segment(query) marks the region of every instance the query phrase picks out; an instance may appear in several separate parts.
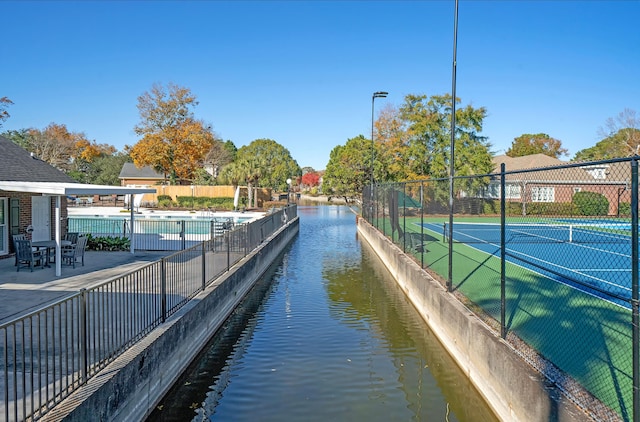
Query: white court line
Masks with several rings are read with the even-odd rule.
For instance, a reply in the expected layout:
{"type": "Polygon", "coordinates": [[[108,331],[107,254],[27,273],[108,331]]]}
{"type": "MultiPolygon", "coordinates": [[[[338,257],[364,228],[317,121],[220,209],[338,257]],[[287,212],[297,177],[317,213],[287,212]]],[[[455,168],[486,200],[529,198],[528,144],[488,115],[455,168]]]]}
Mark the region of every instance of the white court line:
{"type": "MultiPolygon", "coordinates": [[[[590,275],[573,268],[563,266],[550,261],[544,260],[520,251],[513,250],[509,250],[509,253],[513,255],[519,255],[534,261],[560,269],[568,272],[572,272],[580,275],[588,279],[601,283],[606,286],[606,285],[619,288],[627,291],[631,291],[631,288],[603,279],[590,275]]],[[[579,244],[567,243],[567,245],[571,245],[601,252],[622,256],[628,258],[632,258],[628,255],[602,249],[579,244]]],[[[461,233],[471,239],[475,239],[481,243],[491,245],[498,248],[501,246],[492,242],[488,242],[482,239],[463,233],[461,233]]],[[[467,245],[488,255],[488,253],[476,247],[471,246],[467,244],[467,245]]],[[[625,269],[618,269],[622,271],[628,271],[625,269]]],[[[538,272],[535,269],[534,272],[538,272]]]]}
{"type": "MultiPolygon", "coordinates": [[[[566,282],[551,277],[538,271],[538,270],[523,266],[524,265],[511,261],[507,259],[509,264],[523,269],[553,282],[558,283],[579,291],[584,294],[588,295],[623,309],[629,309],[629,308],[614,301],[604,298],[603,297],[588,291],[586,291],[566,282]]],[[[469,244],[463,244],[466,246],[497,260],[500,260],[500,257],[477,248],[469,244]]],[[[422,226],[427,230],[432,231],[437,234],[442,234],[441,232],[422,226]]],[[[438,223],[424,223],[428,225],[435,225],[438,223]]],[[[416,222],[415,224],[420,227],[420,223],[416,222]]],[[[605,270],[609,272],[609,269],[605,270]]],[[[619,285],[614,286],[621,287],[619,285]]],[[[621,269],[620,271],[625,271],[621,269]]]]}
{"type": "Polygon", "coordinates": [[[632,270],[631,268],[627,269],[621,269],[601,268],[577,268],[576,271],[591,271],[612,272],[631,272],[632,270]]]}

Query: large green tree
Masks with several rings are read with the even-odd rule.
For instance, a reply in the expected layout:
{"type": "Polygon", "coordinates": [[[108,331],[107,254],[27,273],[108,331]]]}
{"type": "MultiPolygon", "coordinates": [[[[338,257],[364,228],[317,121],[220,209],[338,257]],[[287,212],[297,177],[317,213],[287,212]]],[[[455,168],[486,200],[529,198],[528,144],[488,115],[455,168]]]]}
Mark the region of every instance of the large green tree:
{"type": "Polygon", "coordinates": [[[620,130],[616,133],[601,140],[591,147],[578,151],[573,158],[574,161],[593,161],[632,156],[640,153],[638,150],[640,145],[640,129],[626,128],[620,130]]]}
{"type": "MultiPolygon", "coordinates": [[[[412,172],[418,176],[436,178],[443,178],[449,176],[450,169],[451,121],[452,99],[451,94],[428,96],[422,95],[406,95],[404,104],[400,108],[400,117],[407,122],[408,141],[407,162],[412,172]]],[[[490,144],[485,136],[478,135],[482,130],[483,121],[487,113],[484,107],[476,108],[468,105],[456,109],[455,146],[455,174],[461,176],[490,173],[493,169],[490,149],[490,144]]],[[[461,101],[456,98],[456,104],[461,101]]]]}
{"type": "Polygon", "coordinates": [[[138,107],[140,114],[140,123],[134,127],[135,133],[143,138],[133,147],[128,148],[134,163],[138,166],[150,165],[157,171],[167,175],[173,184],[180,180],[192,181],[195,177],[197,170],[202,167],[207,154],[212,148],[215,138],[211,127],[200,120],[195,119],[193,109],[198,103],[189,89],[173,84],[168,84],[166,88],[156,83],[150,91],[144,93],[138,99],[138,107]]]}
{"type": "MultiPolygon", "coordinates": [[[[451,121],[452,99],[450,94],[429,97],[412,95],[405,96],[405,102],[400,108],[400,117],[407,123],[408,147],[406,151],[406,161],[412,178],[430,178],[443,179],[449,177],[451,162],[450,156],[451,146],[451,121]]],[[[476,108],[468,105],[456,109],[456,120],[454,142],[455,160],[453,164],[456,176],[465,176],[487,174],[493,171],[493,165],[489,142],[486,137],[481,136],[483,121],[487,113],[484,107],[476,108]]],[[[483,179],[458,179],[454,183],[454,194],[476,192],[489,182],[483,179]]],[[[438,183],[440,187],[434,194],[435,200],[446,204],[449,196],[448,189],[438,183]]],[[[456,98],[456,104],[461,101],[456,98]]]]}
{"type": "Polygon", "coordinates": [[[551,157],[558,158],[568,153],[567,149],[563,148],[560,140],[551,137],[547,134],[541,133],[536,134],[524,134],[514,139],[511,146],[506,152],[505,154],[510,157],[518,157],[535,154],[543,154],[551,157]]]}
{"type": "Polygon", "coordinates": [[[73,171],[70,176],[83,183],[88,183],[92,184],[116,186],[120,185],[120,181],[119,176],[124,163],[132,161],[128,154],[121,152],[117,152],[113,154],[103,154],[96,158],[91,163],[87,163],[85,171],[73,171]]]}
{"type": "Polygon", "coordinates": [[[14,143],[18,145],[27,150],[29,150],[30,136],[29,129],[24,128],[17,130],[11,130],[3,132],[1,135],[10,140],[14,143]]]}
{"type": "Polygon", "coordinates": [[[334,147],[330,154],[330,158],[323,177],[323,192],[328,195],[344,197],[346,199],[360,195],[364,187],[370,183],[370,171],[372,151],[371,148],[371,140],[367,139],[362,135],[357,136],[359,137],[349,139],[344,146],[340,145],[334,147]]]}
{"type": "Polygon", "coordinates": [[[248,206],[251,207],[253,202],[253,187],[265,187],[283,191],[287,189],[286,179],[296,180],[301,174],[301,169],[286,148],[275,141],[270,139],[258,139],[238,149],[235,160],[224,172],[225,177],[231,178],[238,182],[246,182],[249,192],[249,199],[248,206]]]}
{"type": "Polygon", "coordinates": [[[600,135],[603,139],[592,147],[581,150],[576,153],[574,160],[579,161],[591,161],[632,156],[640,154],[640,118],[634,110],[626,109],[614,118],[607,119],[605,128],[600,129],[600,135]]]}

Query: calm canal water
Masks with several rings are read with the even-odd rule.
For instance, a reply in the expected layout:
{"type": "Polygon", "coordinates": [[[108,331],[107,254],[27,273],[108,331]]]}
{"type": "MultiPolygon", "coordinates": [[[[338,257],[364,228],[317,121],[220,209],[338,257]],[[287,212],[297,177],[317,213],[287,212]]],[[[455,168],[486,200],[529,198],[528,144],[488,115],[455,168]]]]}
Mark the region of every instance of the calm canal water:
{"type": "Polygon", "coordinates": [[[372,250],[357,238],[354,214],[345,206],[298,207],[300,232],[283,256],[282,262],[265,276],[150,416],[149,421],[452,421],[493,421],[497,420],[464,375],[448,355],[400,290],[372,250]]]}

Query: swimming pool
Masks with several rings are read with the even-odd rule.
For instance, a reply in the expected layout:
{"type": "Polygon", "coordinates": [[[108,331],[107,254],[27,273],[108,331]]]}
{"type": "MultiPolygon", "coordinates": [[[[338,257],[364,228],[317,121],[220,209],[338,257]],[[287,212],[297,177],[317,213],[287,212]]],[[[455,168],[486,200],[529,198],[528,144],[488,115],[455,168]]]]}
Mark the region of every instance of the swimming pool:
{"type": "Polygon", "coordinates": [[[133,230],[130,219],[123,212],[123,215],[69,215],[67,232],[88,233],[95,237],[129,237],[133,235],[134,242],[136,249],[153,250],[180,250],[221,235],[226,231],[255,219],[257,216],[235,216],[231,215],[211,217],[200,216],[160,215],[135,215],[133,230]]]}

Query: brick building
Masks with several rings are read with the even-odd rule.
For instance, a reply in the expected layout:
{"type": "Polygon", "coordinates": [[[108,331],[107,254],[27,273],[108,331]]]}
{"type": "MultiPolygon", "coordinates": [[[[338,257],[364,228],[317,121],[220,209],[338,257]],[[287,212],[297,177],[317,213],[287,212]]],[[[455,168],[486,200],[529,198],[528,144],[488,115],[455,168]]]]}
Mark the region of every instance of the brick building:
{"type": "MultiPolygon", "coordinates": [[[[64,198],[71,195],[128,195],[150,193],[155,193],[155,189],[150,189],[84,184],[79,183],[57,169],[33,155],[4,137],[0,136],[0,258],[8,256],[13,253],[10,235],[25,234],[33,241],[50,240],[59,240],[67,231],[67,202],[64,198]]],[[[60,259],[56,259],[56,274],[60,275],[60,259]]],[[[132,227],[134,217],[131,211],[132,227]]],[[[133,253],[133,241],[131,247],[133,253]]]]}
{"type": "MultiPolygon", "coordinates": [[[[52,219],[55,205],[54,197],[45,195],[41,193],[17,191],[5,191],[0,188],[0,257],[5,256],[12,252],[12,246],[8,236],[16,234],[26,234],[34,240],[48,240],[53,238],[55,226],[52,219]]],[[[0,136],[0,182],[43,182],[76,183],[72,178],[33,155],[4,137],[0,136]]],[[[60,211],[63,230],[66,230],[66,220],[67,214],[66,201],[62,201],[60,211]]]]}

